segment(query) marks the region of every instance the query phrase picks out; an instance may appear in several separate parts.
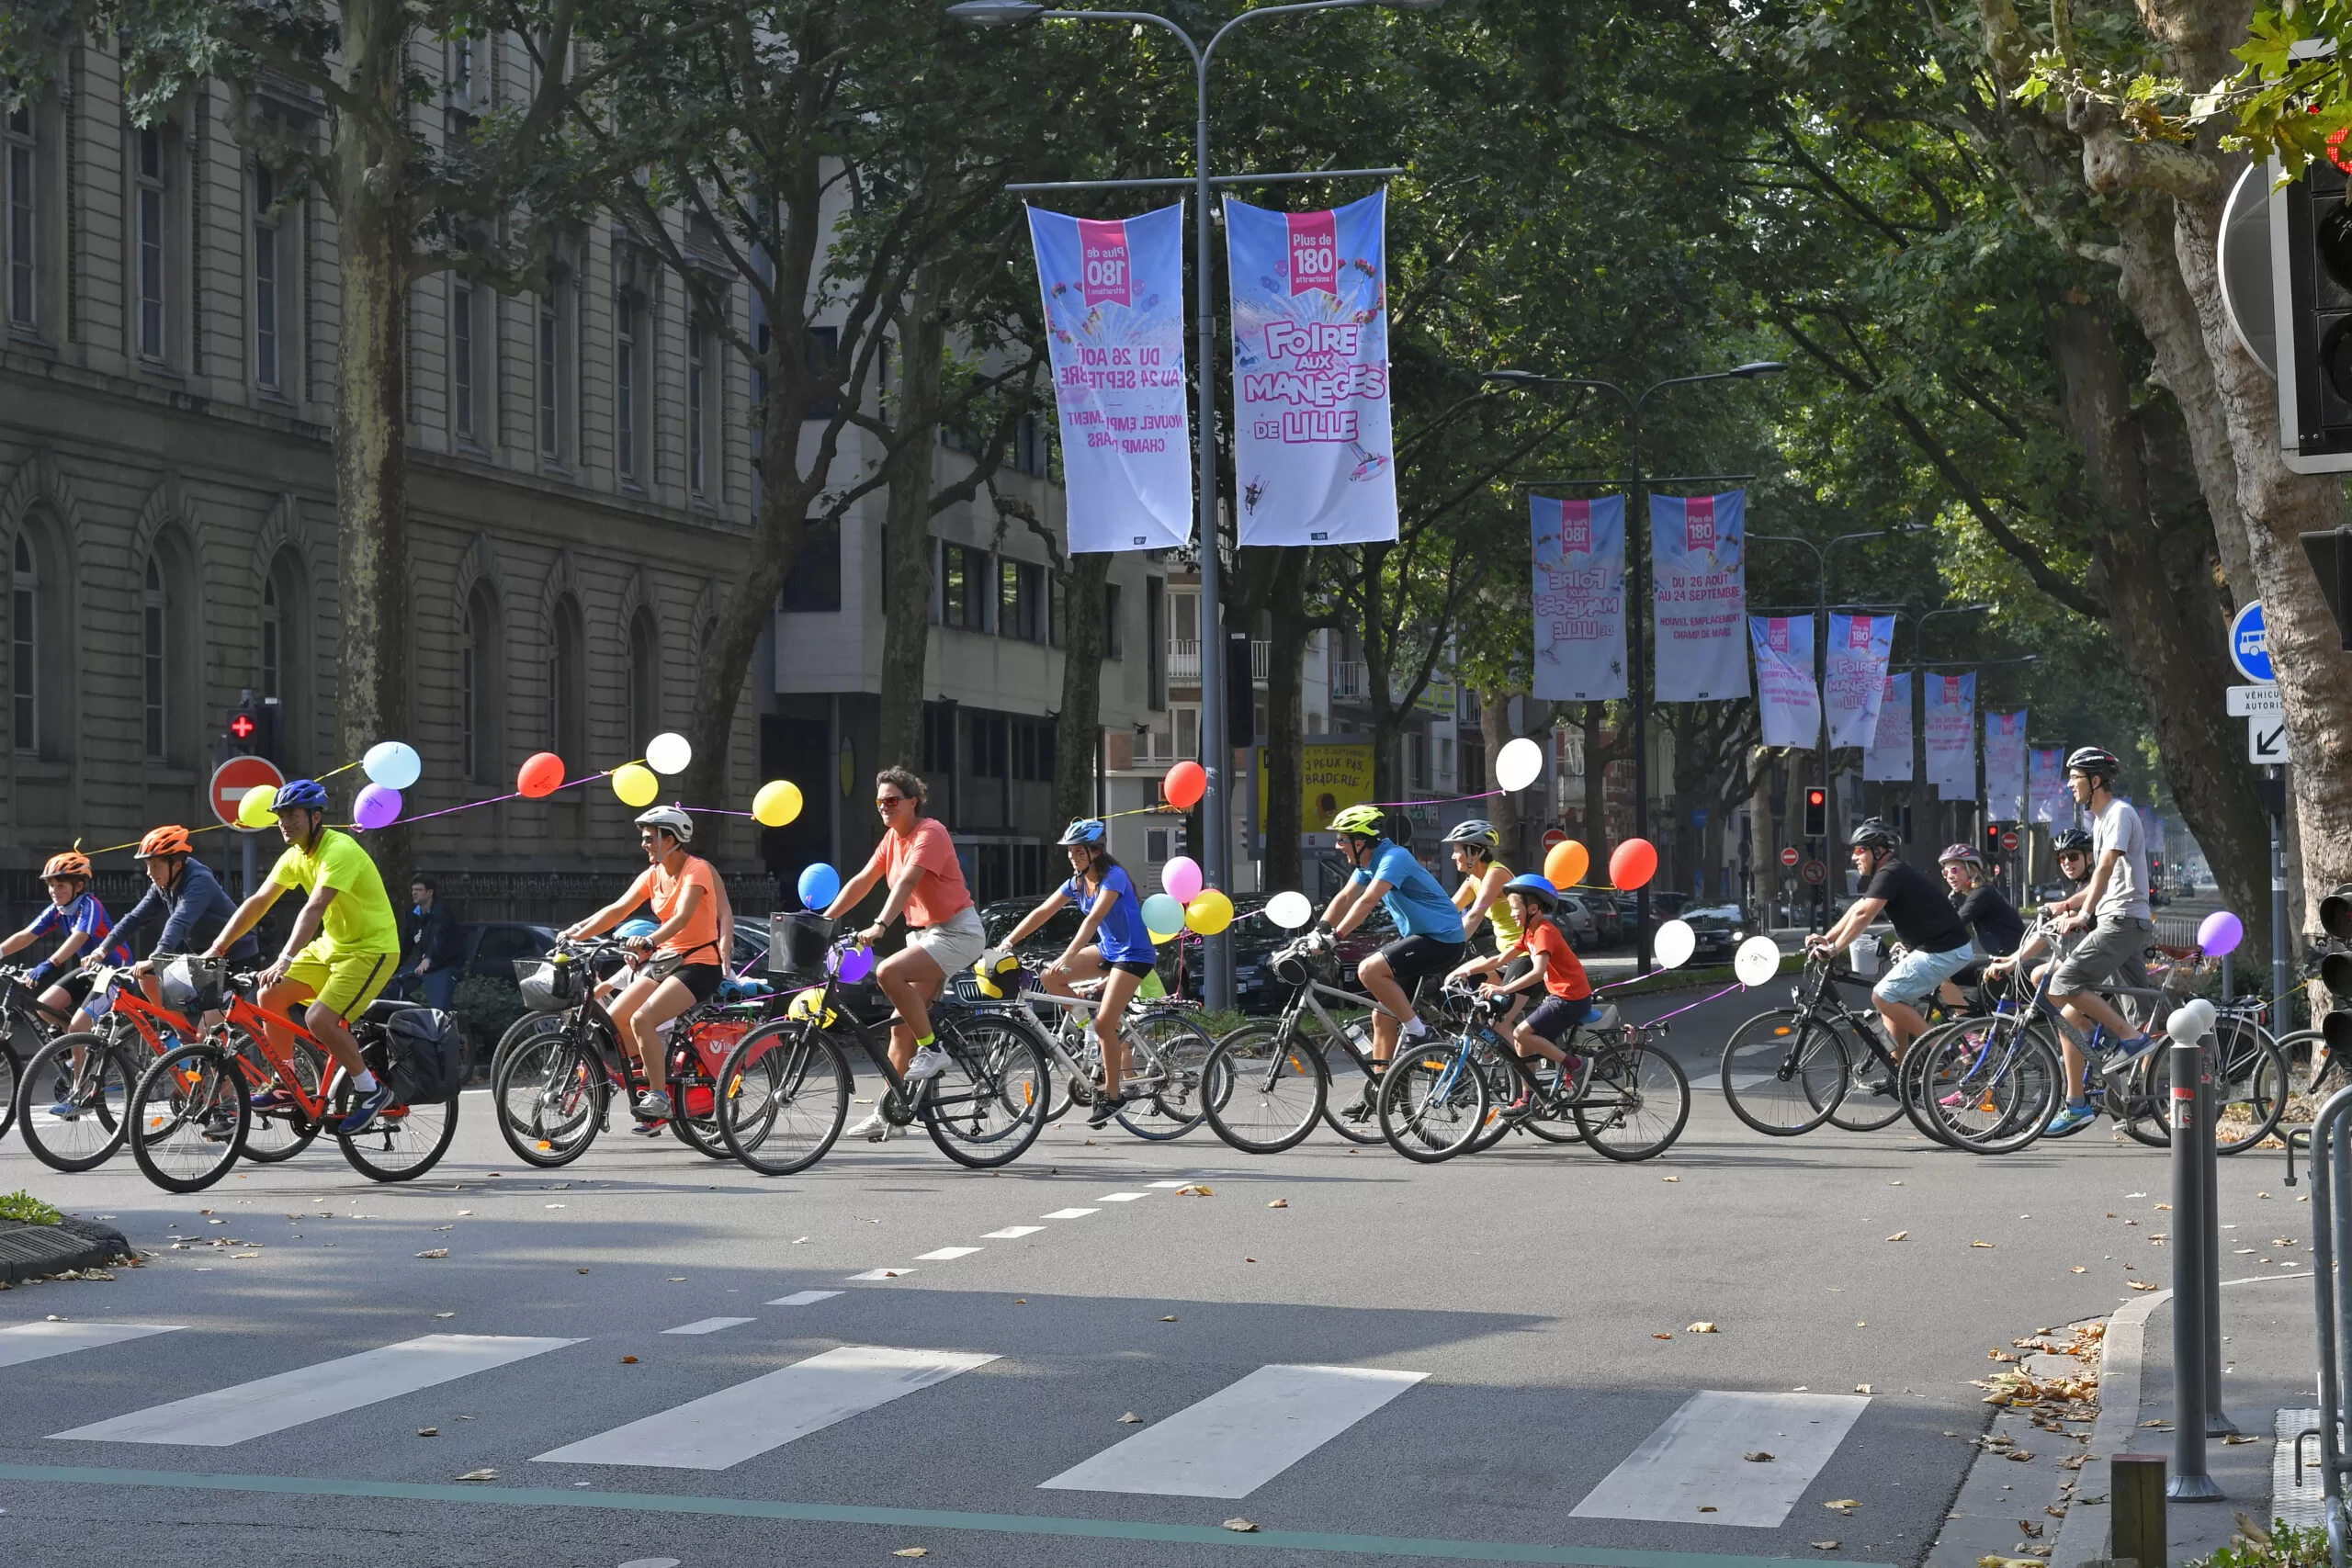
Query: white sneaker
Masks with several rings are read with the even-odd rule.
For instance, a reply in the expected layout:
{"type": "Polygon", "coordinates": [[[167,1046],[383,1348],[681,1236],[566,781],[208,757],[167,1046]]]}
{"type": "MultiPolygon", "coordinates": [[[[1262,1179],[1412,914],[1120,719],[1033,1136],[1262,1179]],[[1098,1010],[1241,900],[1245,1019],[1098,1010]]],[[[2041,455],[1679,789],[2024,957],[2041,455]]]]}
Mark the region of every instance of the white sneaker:
{"type": "Polygon", "coordinates": [[[879,1143],[891,1136],[903,1134],[905,1129],[894,1126],[883,1113],[877,1110],[846,1130],[843,1135],[854,1138],[862,1137],[869,1141],[879,1143]]]}
{"type": "Polygon", "coordinates": [[[943,1049],[934,1044],[919,1049],[903,1076],[903,1080],[910,1085],[937,1076],[948,1066],[950,1059],[943,1049]]]}

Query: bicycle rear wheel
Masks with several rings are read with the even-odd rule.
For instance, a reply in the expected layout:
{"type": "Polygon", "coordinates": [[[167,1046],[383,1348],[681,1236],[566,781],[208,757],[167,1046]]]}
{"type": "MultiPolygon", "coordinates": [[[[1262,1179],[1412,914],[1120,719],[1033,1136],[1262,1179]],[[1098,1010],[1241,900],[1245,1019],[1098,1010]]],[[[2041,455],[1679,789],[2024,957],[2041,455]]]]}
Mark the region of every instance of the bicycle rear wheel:
{"type": "MultiPolygon", "coordinates": [[[[448,1100],[392,1106],[356,1134],[334,1133],[345,1158],[352,1167],[377,1182],[404,1181],[424,1175],[436,1165],[453,1141],[458,1119],[459,1099],[454,1093],[448,1100]]],[[[332,1098],[330,1115],[338,1117],[348,1112],[355,1096],[346,1076],[343,1077],[332,1098]]]]}
{"type": "Polygon", "coordinates": [[[1042,1130],[1052,1088],[1046,1053],[1029,1027],[1010,1013],[973,1012],[944,1021],[933,1015],[939,1041],[950,1058],[947,1067],[926,1082],[916,1108],[940,1151],[957,1163],[978,1169],[1004,1166],[1027,1150],[1042,1130]]]}
{"type": "Polygon", "coordinates": [[[1960,1020],[1934,1037],[1933,1055],[1921,1076],[1923,1111],[1950,1145],[1979,1156],[2018,1152],[2036,1141],[2067,1097],[2060,1055],[2042,1034],[2017,1018],[1998,1016],[1960,1020]]]}
{"type": "Polygon", "coordinates": [[[786,1176],[809,1168],[831,1149],[846,1122],[852,1078],[842,1049],[811,1022],[786,1020],[765,1025],[748,1033],[730,1054],[720,1071],[718,1124],[728,1149],[748,1168],[763,1176],[786,1176]]]}
{"type": "Polygon", "coordinates": [[[1772,1136],[1795,1136],[1810,1131],[1826,1122],[1847,1092],[1850,1069],[1846,1045],[1834,1029],[1791,1008],[1762,1013],[1743,1022],[1725,1043],[1719,1074],[1724,1099],[1736,1116],[1753,1130],[1772,1136]]]}
{"type": "Polygon", "coordinates": [[[1238,1150],[1257,1154],[1281,1153],[1305,1139],[1323,1111],[1327,1089],[1321,1055],[1295,1037],[1280,1033],[1276,1025],[1261,1022],[1243,1025],[1218,1041],[1204,1065],[1202,1097],[1204,1117],[1220,1138],[1238,1150]]]}
{"type": "Polygon", "coordinates": [[[1483,1130],[1491,1103],[1487,1082],[1459,1042],[1450,1041],[1410,1050],[1401,1048],[1381,1077],[1376,1110],[1381,1133],[1396,1153],[1419,1163],[1438,1163],[1467,1150],[1483,1130]]]}
{"type": "MultiPolygon", "coordinates": [[[[2216,1025],[2214,1086],[2217,1155],[2235,1155],[2257,1146],[2274,1133],[2286,1110],[2287,1067],[2277,1043],[2248,1021],[2224,1018],[2216,1025]]],[[[2170,1146],[2171,1050],[2160,1044],[2134,1066],[2129,1103],[2120,1119],[2130,1135],[2151,1147],[2170,1146]]]]}
{"type": "Polygon", "coordinates": [[[602,1127],[611,1087],[600,1061],[571,1029],[557,1032],[535,1034],[519,1043],[492,1088],[502,1135],[517,1156],[534,1167],[551,1169],[574,1160],[592,1145],[602,1127]]]}
{"type": "Polygon", "coordinates": [[[1662,1049],[1639,1040],[1611,1045],[1593,1059],[1583,1091],[1574,1107],[1574,1116],[1588,1143],[1609,1159],[1629,1163],[1654,1157],[1671,1148],[1687,1123],[1691,1099],[1687,1077],[1679,1064],[1662,1049]]]}
{"type": "Polygon", "coordinates": [[[1207,1059],[1216,1044],[1216,1037],[1182,1009],[1153,1009],[1124,1021],[1124,1033],[1131,1047],[1130,1076],[1124,1087],[1128,1102],[1115,1116],[1120,1124],[1135,1135],[1151,1141],[1173,1141],[1199,1127],[1205,1116],[1204,1084],[1207,1059]],[[1138,1065],[1148,1062],[1148,1076],[1138,1065]]]}
{"type": "Polygon", "coordinates": [[[165,1052],[148,1067],[133,1088],[127,1110],[131,1153],[142,1172],[158,1187],[181,1194],[205,1190],[224,1177],[235,1164],[250,1117],[247,1092],[232,1054],[209,1043],[192,1043],[165,1052]]]}
{"type": "Polygon", "coordinates": [[[61,1035],[36,1053],[17,1082],[16,1112],[27,1149],[51,1168],[72,1173],[94,1168],[113,1156],[128,1137],[128,1107],[133,1077],[127,1055],[94,1032],[61,1035]]]}

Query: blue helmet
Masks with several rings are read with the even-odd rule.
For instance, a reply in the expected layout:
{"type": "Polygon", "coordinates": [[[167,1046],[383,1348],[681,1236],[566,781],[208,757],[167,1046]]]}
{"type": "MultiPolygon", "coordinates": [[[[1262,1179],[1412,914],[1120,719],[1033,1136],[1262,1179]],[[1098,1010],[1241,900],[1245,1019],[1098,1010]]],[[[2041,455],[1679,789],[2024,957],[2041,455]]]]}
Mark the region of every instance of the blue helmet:
{"type": "Polygon", "coordinates": [[[1060,848],[1081,845],[1091,846],[1102,843],[1106,837],[1106,827],[1102,820],[1095,818],[1084,818],[1072,821],[1057,842],[1060,848]]]}
{"type": "Polygon", "coordinates": [[[1549,879],[1540,874],[1531,873],[1515,876],[1505,884],[1505,894],[1515,892],[1538,900],[1547,908],[1556,908],[1559,900],[1559,891],[1549,879]]]}
{"type": "Polygon", "coordinates": [[[654,920],[640,917],[622,923],[615,929],[614,935],[620,940],[651,937],[659,928],[654,920]]]}
{"type": "Polygon", "coordinates": [[[328,807],[328,795],[322,784],[312,779],[297,779],[283,784],[276,792],[273,802],[273,809],[280,813],[292,807],[323,812],[328,807]]]}

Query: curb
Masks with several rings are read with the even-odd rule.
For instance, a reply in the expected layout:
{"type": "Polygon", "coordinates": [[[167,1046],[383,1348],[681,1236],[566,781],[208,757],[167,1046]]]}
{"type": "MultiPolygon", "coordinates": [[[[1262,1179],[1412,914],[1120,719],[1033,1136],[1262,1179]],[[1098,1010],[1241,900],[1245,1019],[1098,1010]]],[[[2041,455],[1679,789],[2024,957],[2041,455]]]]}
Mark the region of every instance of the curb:
{"type": "Polygon", "coordinates": [[[50,1226],[0,1220],[0,1282],[11,1285],[63,1272],[99,1267],[131,1251],[126,1237],[113,1227],[69,1216],[50,1226]]]}

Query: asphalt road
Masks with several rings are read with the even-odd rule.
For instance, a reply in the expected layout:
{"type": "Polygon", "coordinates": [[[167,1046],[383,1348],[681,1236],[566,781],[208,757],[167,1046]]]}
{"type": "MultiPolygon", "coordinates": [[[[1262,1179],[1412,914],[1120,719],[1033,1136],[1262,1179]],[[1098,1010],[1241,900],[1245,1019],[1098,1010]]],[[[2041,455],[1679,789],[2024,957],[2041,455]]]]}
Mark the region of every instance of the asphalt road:
{"type": "MultiPolygon", "coordinates": [[[[1669,1156],[1633,1167],[1526,1141],[1430,1168],[1317,1135],[1285,1156],[1252,1160],[1200,1134],[1159,1146],[1067,1123],[1001,1174],[956,1168],[922,1139],[843,1148],[804,1177],[776,1181],[615,1133],[559,1173],[521,1167],[470,1093],[452,1156],[425,1180],[389,1187],[359,1180],[328,1145],[186,1199],[155,1192],[129,1162],[63,1177],[0,1145],[0,1191],[22,1187],[120,1226],[153,1260],[109,1283],[46,1283],[0,1294],[0,1554],[14,1562],[620,1565],[878,1563],[916,1546],[938,1562],[1019,1565],[1501,1561],[1671,1568],[1779,1558],[1913,1564],[1925,1557],[1972,1460],[1988,1346],[2114,1308],[2133,1279],[2167,1282],[2165,1157],[2105,1131],[1996,1160],[1932,1149],[1906,1129],[1767,1141],[1731,1119],[1713,1080],[1713,1043],[1764,998],[1732,996],[1679,1019],[1671,1043],[1694,1072],[1697,1109],[1669,1156]],[[12,1330],[55,1315],[74,1325],[143,1325],[171,1330],[9,1364],[12,1330]],[[402,1345],[351,1374],[325,1363],[402,1345]],[[1724,1446],[1776,1457],[1723,1465],[1724,1446]]],[[[2223,1213],[2278,1268],[2303,1261],[2304,1209],[2268,1152],[2222,1162],[2223,1213]]]]}

